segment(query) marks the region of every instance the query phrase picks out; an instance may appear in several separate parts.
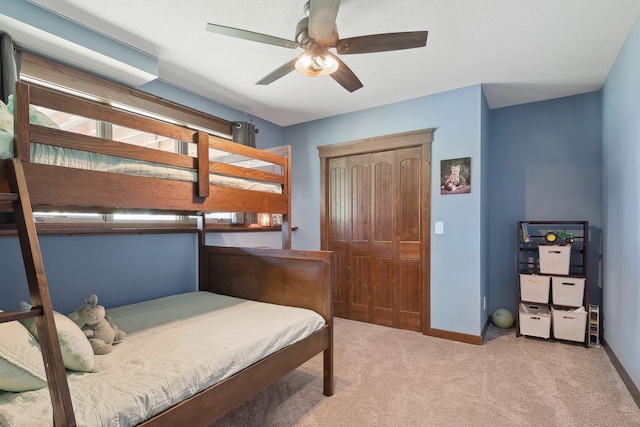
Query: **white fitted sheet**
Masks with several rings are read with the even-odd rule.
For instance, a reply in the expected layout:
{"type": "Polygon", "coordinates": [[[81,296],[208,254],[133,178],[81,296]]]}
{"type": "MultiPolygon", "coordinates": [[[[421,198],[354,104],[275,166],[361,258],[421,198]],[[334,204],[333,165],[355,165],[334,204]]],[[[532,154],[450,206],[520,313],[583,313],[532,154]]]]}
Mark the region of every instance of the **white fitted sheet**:
{"type": "MultiPolygon", "coordinates": [[[[96,357],[95,373],[67,372],[77,424],[81,426],[133,426],[155,415],[217,382],[230,376],[271,354],[306,337],[324,326],[324,319],[318,314],[309,310],[250,301],[204,292],[192,292],[107,310],[113,321],[128,334],[123,342],[115,346],[111,354],[96,357]]],[[[48,389],[19,393],[0,393],[0,425],[9,427],[18,426],[52,426],[52,412],[48,389]]]]}

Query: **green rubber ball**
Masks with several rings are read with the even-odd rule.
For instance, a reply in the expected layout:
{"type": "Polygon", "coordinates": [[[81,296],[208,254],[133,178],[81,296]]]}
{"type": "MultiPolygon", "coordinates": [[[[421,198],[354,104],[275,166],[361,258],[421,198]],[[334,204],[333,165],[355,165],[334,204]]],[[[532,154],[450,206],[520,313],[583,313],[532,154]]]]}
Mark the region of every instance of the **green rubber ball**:
{"type": "Polygon", "coordinates": [[[512,313],[508,310],[503,308],[499,308],[494,311],[492,315],[492,320],[494,325],[500,328],[508,329],[513,325],[514,321],[514,317],[512,313]]]}

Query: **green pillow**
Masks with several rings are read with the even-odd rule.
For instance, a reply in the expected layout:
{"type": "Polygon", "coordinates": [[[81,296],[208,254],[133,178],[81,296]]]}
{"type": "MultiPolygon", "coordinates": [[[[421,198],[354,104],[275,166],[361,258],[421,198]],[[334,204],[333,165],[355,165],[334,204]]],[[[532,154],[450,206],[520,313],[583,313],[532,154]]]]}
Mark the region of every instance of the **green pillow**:
{"type": "Polygon", "coordinates": [[[0,390],[18,392],[36,390],[47,386],[44,365],[40,345],[33,335],[18,321],[0,323],[0,390]]]}
{"type": "MultiPolygon", "coordinates": [[[[89,341],[79,326],[65,315],[54,311],[54,317],[58,338],[61,348],[62,356],[65,368],[69,370],[83,372],[89,372],[93,369],[95,360],[93,350],[89,341]]],[[[29,332],[38,340],[38,332],[34,318],[29,318],[22,322],[29,332]]],[[[30,309],[30,305],[24,301],[19,304],[21,309],[30,309]]]]}
{"type": "Polygon", "coordinates": [[[6,159],[14,156],[14,130],[13,115],[8,110],[6,105],[0,100],[0,159],[6,159]]]}
{"type": "Polygon", "coordinates": [[[13,135],[14,131],[14,122],[12,113],[8,109],[6,105],[0,100],[0,129],[5,130],[13,135]]]}
{"type": "MultiPolygon", "coordinates": [[[[40,110],[36,107],[31,105],[29,109],[29,117],[30,123],[57,129],[60,129],[60,126],[40,110]]],[[[10,113],[14,115],[13,95],[10,95],[8,99],[7,108],[10,113]]]]}

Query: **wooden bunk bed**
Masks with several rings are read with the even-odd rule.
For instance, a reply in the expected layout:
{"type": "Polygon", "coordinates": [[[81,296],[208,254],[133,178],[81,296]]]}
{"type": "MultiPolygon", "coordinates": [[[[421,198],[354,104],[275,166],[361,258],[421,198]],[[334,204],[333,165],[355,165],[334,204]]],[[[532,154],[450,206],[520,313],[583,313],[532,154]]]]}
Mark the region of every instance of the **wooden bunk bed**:
{"type": "Polygon", "coordinates": [[[32,307],[28,312],[14,311],[0,312],[0,323],[35,317],[53,411],[53,425],[76,425],[73,405],[54,321],[54,314],[38,242],[37,230],[32,218],[34,209],[104,212],[148,210],[198,215],[199,267],[199,290],[246,299],[313,310],[324,318],[324,326],[307,337],[274,353],[140,424],[146,426],[189,425],[208,425],[316,355],[324,353],[323,393],[328,396],[333,395],[333,285],[332,256],[330,252],[291,250],[290,197],[290,148],[284,156],[226,141],[200,130],[193,130],[113,108],[104,104],[24,82],[17,82],[15,96],[15,157],[0,161],[0,210],[13,211],[24,260],[32,307]],[[190,142],[196,145],[197,156],[169,153],[31,124],[29,120],[31,106],[38,106],[79,115],[190,142]],[[282,215],[282,249],[207,247],[205,212],[268,212],[282,215]],[[147,163],[158,164],[189,171],[196,178],[187,181],[99,171],[44,164],[32,161],[32,150],[37,146],[50,146],[147,163]],[[279,193],[243,189],[212,181],[211,175],[229,176],[236,179],[271,183],[281,188],[279,193]],[[227,152],[223,158],[249,158],[275,165],[278,172],[252,169],[210,159],[211,152],[227,152]]]}

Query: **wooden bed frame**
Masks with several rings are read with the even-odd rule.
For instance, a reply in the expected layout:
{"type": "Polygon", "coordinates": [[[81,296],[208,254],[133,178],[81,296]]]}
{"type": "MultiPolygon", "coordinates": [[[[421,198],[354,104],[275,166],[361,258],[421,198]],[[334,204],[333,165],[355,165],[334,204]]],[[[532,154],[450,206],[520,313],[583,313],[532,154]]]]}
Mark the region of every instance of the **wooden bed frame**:
{"type": "MultiPolygon", "coordinates": [[[[18,82],[16,86],[14,114],[15,122],[15,158],[22,161],[30,191],[32,206],[40,211],[63,207],[75,211],[107,212],[115,210],[152,209],[187,214],[198,212],[261,212],[282,215],[282,248],[291,248],[291,224],[288,217],[291,207],[290,147],[279,147],[270,150],[286,151],[285,156],[231,142],[210,134],[117,109],[103,103],[67,94],[33,84],[18,82]],[[196,183],[59,167],[30,162],[30,146],[32,142],[193,170],[198,178],[196,183]],[[193,157],[60,130],[28,123],[30,105],[43,107],[196,144],[198,157],[193,157]],[[209,173],[217,173],[233,177],[273,183],[282,185],[282,194],[245,190],[209,184],[209,173]],[[225,151],[233,156],[269,162],[281,168],[282,174],[236,166],[209,160],[209,148],[225,151]]],[[[0,182],[0,192],[8,189],[2,187],[0,182]]]]}
{"type": "Polygon", "coordinates": [[[285,157],[225,141],[215,136],[114,109],[105,105],[29,84],[17,83],[15,119],[16,138],[15,157],[0,162],[0,210],[13,210],[24,261],[32,308],[29,312],[0,312],[0,323],[34,316],[38,330],[56,426],[72,426],[76,424],[68,383],[53,319],[53,311],[33,217],[33,210],[61,209],[108,212],[127,210],[157,210],[186,214],[198,213],[199,269],[199,289],[242,298],[311,309],[323,316],[327,323],[321,330],[197,394],[140,425],[149,426],[208,425],[319,353],[324,356],[323,393],[328,396],[333,395],[333,272],[331,252],[291,250],[290,197],[290,147],[285,157]],[[41,106],[97,119],[198,144],[198,157],[194,158],[29,124],[29,104],[41,106]],[[184,182],[75,169],[30,163],[30,141],[189,168],[197,172],[198,182],[184,182]],[[204,211],[270,212],[283,214],[283,249],[227,248],[207,246],[205,240],[206,231],[204,211]],[[282,195],[209,185],[208,174],[213,171],[238,177],[283,184],[282,195]],[[209,147],[273,163],[282,166],[283,175],[247,169],[209,161],[209,147]]]}

